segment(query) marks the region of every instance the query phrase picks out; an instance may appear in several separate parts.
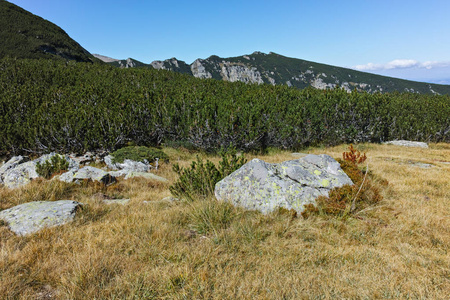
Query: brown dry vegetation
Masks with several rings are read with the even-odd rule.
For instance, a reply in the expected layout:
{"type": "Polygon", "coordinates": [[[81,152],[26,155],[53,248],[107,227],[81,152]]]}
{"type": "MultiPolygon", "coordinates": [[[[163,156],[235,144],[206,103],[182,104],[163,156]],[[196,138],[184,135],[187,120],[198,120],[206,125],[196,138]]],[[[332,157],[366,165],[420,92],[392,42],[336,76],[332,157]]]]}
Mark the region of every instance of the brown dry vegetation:
{"type": "MultiPolygon", "coordinates": [[[[87,203],[72,223],[60,227],[47,229],[26,237],[18,237],[11,233],[4,224],[0,224],[0,295],[5,299],[213,299],[266,299],[393,298],[448,299],[450,288],[450,188],[450,144],[432,144],[429,149],[409,148],[383,145],[361,144],[355,148],[367,154],[370,171],[389,181],[389,187],[383,191],[384,200],[352,217],[343,219],[318,215],[305,219],[280,212],[266,215],[233,207],[215,200],[174,203],[159,201],[169,195],[168,185],[140,179],[122,181],[107,188],[85,183],[80,186],[52,181],[37,181],[19,190],[0,189],[0,210],[28,201],[70,199],[87,203]],[[102,205],[102,197],[131,198],[129,206],[102,205]],[[422,169],[413,162],[433,164],[431,169],[422,169]]],[[[172,161],[187,167],[196,155],[185,151],[164,149],[172,161]]],[[[274,150],[258,157],[269,162],[278,162],[295,158],[288,152],[274,150]]],[[[312,148],[304,151],[315,154],[326,153],[338,159],[347,149],[347,145],[330,148],[312,148]]],[[[176,178],[169,165],[164,165],[157,173],[173,182],[176,178]]]]}

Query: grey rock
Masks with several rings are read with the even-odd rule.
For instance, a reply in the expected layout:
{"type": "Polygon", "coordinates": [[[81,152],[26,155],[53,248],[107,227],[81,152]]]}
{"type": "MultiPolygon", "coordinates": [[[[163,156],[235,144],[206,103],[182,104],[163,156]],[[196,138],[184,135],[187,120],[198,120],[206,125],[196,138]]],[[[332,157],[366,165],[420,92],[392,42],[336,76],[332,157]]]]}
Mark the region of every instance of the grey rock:
{"type": "Polygon", "coordinates": [[[114,170],[124,170],[126,173],[131,172],[148,172],[152,167],[149,162],[139,162],[128,159],[125,159],[123,163],[113,163],[113,156],[109,155],[104,157],[104,161],[108,168],[114,170]]]}
{"type": "Polygon", "coordinates": [[[8,223],[9,229],[18,235],[25,235],[30,234],[47,227],[62,225],[67,223],[73,220],[77,209],[82,204],[78,202],[67,200],[61,200],[57,201],[39,201],[22,204],[0,212],[0,218],[8,223]]]}
{"type": "Polygon", "coordinates": [[[110,171],[108,172],[111,176],[118,177],[126,176],[128,174],[128,170],[120,170],[116,171],[110,171]]]}
{"type": "Polygon", "coordinates": [[[87,179],[104,183],[106,185],[112,184],[112,183],[116,182],[116,179],[107,172],[103,170],[93,167],[89,166],[85,166],[73,174],[73,180],[80,180],[87,179]]]}
{"type": "Polygon", "coordinates": [[[36,170],[36,167],[38,163],[42,164],[49,160],[56,155],[65,158],[69,163],[69,170],[75,171],[79,169],[79,163],[71,159],[67,156],[63,156],[59,154],[54,153],[50,153],[42,156],[32,161],[21,163],[23,159],[21,161],[20,157],[12,158],[16,161],[9,164],[11,160],[2,167],[8,167],[4,173],[0,175],[5,186],[9,188],[17,188],[26,185],[34,179],[38,178],[39,176],[36,170]]]}
{"type": "Polygon", "coordinates": [[[64,182],[70,183],[74,181],[74,174],[77,172],[75,171],[69,171],[55,177],[57,179],[64,182]]]}
{"type": "Polygon", "coordinates": [[[0,184],[3,183],[3,174],[7,172],[8,170],[13,168],[17,166],[19,164],[24,161],[24,157],[20,156],[15,156],[3,164],[0,168],[0,184]]]}
{"type": "Polygon", "coordinates": [[[327,196],[329,191],[333,188],[353,183],[341,168],[338,162],[328,155],[312,155],[310,154],[300,159],[287,161],[279,164],[270,164],[258,159],[254,159],[216,184],[215,189],[215,195],[218,200],[229,201],[235,205],[250,209],[258,210],[264,213],[268,213],[280,207],[288,209],[293,209],[298,212],[302,212],[306,204],[316,204],[315,199],[322,195],[327,196]]]}
{"type": "Polygon", "coordinates": [[[68,157],[74,161],[78,163],[78,165],[85,164],[90,162],[94,160],[94,154],[93,154],[90,152],[86,152],[86,153],[80,156],[78,156],[75,154],[74,153],[69,155],[68,157]]]}
{"type": "Polygon", "coordinates": [[[7,187],[12,189],[20,187],[25,185],[29,183],[34,179],[39,177],[36,171],[36,164],[33,160],[25,163],[20,164],[15,167],[10,169],[3,174],[3,184],[7,187]]]}
{"type": "Polygon", "coordinates": [[[400,146],[411,147],[428,148],[428,144],[423,142],[410,141],[404,140],[396,140],[394,141],[389,141],[384,143],[384,144],[400,146]]]}
{"type": "Polygon", "coordinates": [[[119,168],[123,170],[127,170],[131,172],[148,172],[151,168],[151,166],[147,161],[143,163],[144,162],[139,162],[127,159],[125,159],[123,163],[120,163],[116,164],[119,168]]]}
{"type": "Polygon", "coordinates": [[[126,179],[137,177],[142,177],[148,179],[150,179],[162,182],[167,182],[169,181],[165,178],[160,176],[158,176],[152,173],[142,172],[130,172],[125,176],[125,180],[126,179]]]}
{"type": "Polygon", "coordinates": [[[103,158],[103,159],[108,168],[112,170],[118,170],[119,168],[116,164],[112,162],[113,158],[113,156],[109,155],[108,155],[103,158]]]}

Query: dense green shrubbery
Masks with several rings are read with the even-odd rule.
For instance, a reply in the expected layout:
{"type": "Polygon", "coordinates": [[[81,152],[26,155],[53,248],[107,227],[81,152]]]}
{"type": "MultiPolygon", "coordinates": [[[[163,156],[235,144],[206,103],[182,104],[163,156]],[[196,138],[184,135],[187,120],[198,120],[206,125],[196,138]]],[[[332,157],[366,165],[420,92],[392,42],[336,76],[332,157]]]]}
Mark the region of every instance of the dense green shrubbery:
{"type": "Polygon", "coordinates": [[[215,184],[222,179],[241,167],[246,161],[242,154],[239,157],[234,149],[230,149],[226,152],[222,150],[221,155],[222,160],[219,163],[218,168],[212,162],[208,160],[204,163],[202,159],[197,155],[197,161],[193,161],[190,168],[182,168],[177,164],[173,165],[173,170],[179,175],[179,179],[169,189],[174,196],[193,201],[194,199],[201,198],[205,198],[214,195],[215,184]]]}
{"type": "Polygon", "coordinates": [[[355,142],[378,142],[395,139],[431,141],[450,141],[450,96],[433,96],[408,93],[372,94],[354,92],[348,93],[343,90],[318,90],[311,88],[299,90],[285,86],[257,85],[198,79],[193,77],[163,70],[133,69],[121,69],[97,64],[36,60],[2,59],[0,63],[0,153],[45,152],[78,152],[97,149],[114,150],[132,142],[138,145],[158,145],[165,142],[182,144],[209,151],[231,144],[242,150],[260,150],[269,146],[294,149],[317,144],[335,144],[355,142]]]}
{"type": "Polygon", "coordinates": [[[162,151],[158,149],[151,148],[143,146],[129,146],[122,148],[111,153],[113,157],[113,163],[123,163],[125,159],[129,159],[135,161],[144,162],[145,160],[150,163],[154,162],[157,158],[162,161],[167,162],[169,161],[169,157],[162,151]]]}
{"type": "Polygon", "coordinates": [[[69,162],[61,155],[57,154],[53,156],[48,160],[44,161],[43,163],[37,162],[36,167],[36,172],[42,177],[49,179],[54,175],[59,173],[63,171],[67,171],[69,167],[69,162]]]}

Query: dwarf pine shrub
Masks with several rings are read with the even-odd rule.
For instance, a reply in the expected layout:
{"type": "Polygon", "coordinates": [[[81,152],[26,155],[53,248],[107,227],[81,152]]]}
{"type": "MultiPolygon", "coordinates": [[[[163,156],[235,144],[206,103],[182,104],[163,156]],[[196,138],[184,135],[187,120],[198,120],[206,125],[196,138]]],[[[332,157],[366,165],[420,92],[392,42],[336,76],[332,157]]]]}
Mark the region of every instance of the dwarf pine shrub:
{"type": "Polygon", "coordinates": [[[111,153],[114,158],[112,163],[123,163],[125,159],[129,159],[135,161],[142,162],[146,161],[150,163],[154,162],[157,158],[162,161],[167,162],[169,161],[169,157],[161,150],[155,148],[151,148],[143,146],[127,146],[111,153]]]}
{"type": "Polygon", "coordinates": [[[197,155],[197,160],[192,162],[190,168],[183,168],[176,164],[173,166],[173,170],[179,175],[179,179],[169,188],[171,192],[174,196],[186,199],[192,201],[197,198],[206,198],[213,195],[216,183],[236,170],[246,163],[246,160],[242,154],[238,156],[235,149],[231,149],[226,152],[221,150],[220,154],[222,159],[219,163],[218,167],[208,160],[205,162],[197,155]]]}
{"type": "Polygon", "coordinates": [[[61,155],[57,154],[53,156],[48,160],[47,160],[43,163],[37,162],[36,167],[36,172],[42,177],[49,179],[54,175],[62,172],[63,171],[67,171],[69,166],[69,162],[61,155]]]}
{"type": "Polygon", "coordinates": [[[342,169],[350,178],[354,184],[352,185],[345,185],[341,187],[332,189],[327,196],[321,196],[316,199],[317,207],[313,205],[307,206],[301,216],[306,218],[313,214],[319,213],[336,216],[345,217],[362,210],[381,201],[383,198],[381,194],[380,187],[388,184],[386,180],[378,180],[371,172],[366,169],[367,167],[361,168],[357,165],[362,163],[367,159],[366,154],[362,155],[350,145],[349,151],[343,153],[343,160],[338,159],[342,169]]]}

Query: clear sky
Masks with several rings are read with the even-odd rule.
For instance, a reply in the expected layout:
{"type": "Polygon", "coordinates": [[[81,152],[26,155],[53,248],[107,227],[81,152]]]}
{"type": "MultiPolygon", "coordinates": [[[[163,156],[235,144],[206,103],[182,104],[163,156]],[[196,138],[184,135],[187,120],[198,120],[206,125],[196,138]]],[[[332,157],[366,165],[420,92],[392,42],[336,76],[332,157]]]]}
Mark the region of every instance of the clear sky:
{"type": "Polygon", "coordinates": [[[355,68],[360,70],[403,78],[450,84],[450,0],[277,0],[239,0],[200,0],[183,1],[177,0],[120,1],[114,0],[9,0],[15,4],[58,25],[90,52],[120,59],[131,57],[145,63],[175,57],[190,63],[199,58],[206,58],[213,54],[222,57],[239,56],[257,51],[268,52],[272,51],[282,55],[338,66],[355,68]]]}

